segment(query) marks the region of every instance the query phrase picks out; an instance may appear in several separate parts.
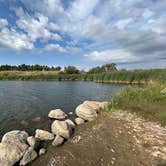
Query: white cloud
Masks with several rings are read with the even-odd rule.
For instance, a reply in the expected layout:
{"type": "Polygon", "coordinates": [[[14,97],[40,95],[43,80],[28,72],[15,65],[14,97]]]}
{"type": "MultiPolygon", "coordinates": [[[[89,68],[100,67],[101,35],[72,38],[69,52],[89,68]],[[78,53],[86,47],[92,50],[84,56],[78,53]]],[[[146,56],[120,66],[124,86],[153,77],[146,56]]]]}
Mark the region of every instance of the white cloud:
{"type": "Polygon", "coordinates": [[[144,12],[143,13],[143,17],[146,19],[148,19],[154,15],[154,12],[153,12],[147,8],[147,10],[146,8],[144,12]]]}
{"type": "Polygon", "coordinates": [[[33,43],[30,42],[28,38],[25,34],[19,33],[14,29],[3,28],[0,32],[0,48],[2,49],[6,49],[23,50],[30,50],[34,48],[33,43]]]}
{"type": "Polygon", "coordinates": [[[26,7],[30,9],[34,12],[39,12],[44,14],[44,15],[49,17],[53,19],[61,17],[65,17],[66,12],[65,14],[64,10],[63,5],[62,6],[61,0],[34,0],[36,1],[32,0],[21,0],[21,1],[26,7]]]}
{"type": "Polygon", "coordinates": [[[49,44],[45,46],[45,50],[50,51],[52,51],[56,53],[65,53],[66,51],[66,49],[62,47],[58,44],[49,44]]]}
{"type": "MultiPolygon", "coordinates": [[[[166,38],[166,24],[165,7],[166,3],[165,0],[153,1],[149,0],[145,1],[141,0],[115,0],[117,1],[109,0],[74,0],[70,1],[60,0],[21,0],[24,5],[23,8],[14,9],[17,15],[15,29],[20,31],[10,32],[14,30],[8,29],[10,34],[20,39],[27,43],[27,48],[32,48],[33,44],[39,40],[44,41],[42,44],[44,44],[43,48],[48,51],[52,51],[65,54],[83,55],[89,52],[86,56],[93,61],[98,61],[102,62],[113,61],[116,63],[124,63],[138,61],[150,58],[157,59],[164,57],[166,50],[165,46],[166,38]],[[54,42],[62,40],[61,34],[66,39],[61,42],[54,42]]],[[[12,27],[13,25],[9,23],[4,19],[0,19],[0,26],[3,28],[12,27]]],[[[24,47],[18,46],[18,48],[24,49],[24,47]]],[[[2,42],[1,38],[1,47],[3,47],[2,42]]],[[[13,48],[17,48],[13,44],[13,48]]]]}
{"type": "Polygon", "coordinates": [[[2,28],[8,25],[8,21],[5,19],[1,18],[0,21],[0,28],[2,28]]]}
{"type": "Polygon", "coordinates": [[[110,50],[98,51],[94,51],[88,54],[84,55],[87,58],[93,61],[106,62],[106,63],[111,62],[118,63],[133,62],[138,60],[138,57],[133,56],[131,53],[123,49],[108,49],[110,50]]]}
{"type": "Polygon", "coordinates": [[[128,19],[123,19],[118,21],[115,25],[118,29],[123,30],[125,28],[126,28],[127,25],[133,21],[133,19],[131,18],[126,18],[128,19]]]}
{"type": "Polygon", "coordinates": [[[16,22],[19,28],[25,31],[28,35],[32,41],[36,41],[38,39],[42,39],[46,40],[51,39],[58,40],[62,40],[61,36],[56,33],[53,33],[48,30],[50,29],[47,29],[49,24],[48,17],[42,16],[44,15],[38,14],[37,13],[36,18],[30,17],[29,15],[25,14],[21,14],[20,17],[20,19],[16,22]]]}
{"type": "Polygon", "coordinates": [[[160,34],[165,33],[166,33],[166,27],[165,29],[166,25],[166,15],[161,17],[160,17],[156,19],[150,19],[146,25],[143,27],[147,30],[148,29],[152,30],[152,31],[160,34]]]}
{"type": "Polygon", "coordinates": [[[71,20],[72,21],[80,21],[84,19],[93,13],[94,10],[96,6],[99,2],[99,0],[75,0],[72,4],[70,8],[69,8],[67,12],[69,17],[71,20]]]}
{"type": "Polygon", "coordinates": [[[52,22],[50,23],[49,23],[47,27],[49,30],[58,31],[61,29],[59,25],[52,22]]]}

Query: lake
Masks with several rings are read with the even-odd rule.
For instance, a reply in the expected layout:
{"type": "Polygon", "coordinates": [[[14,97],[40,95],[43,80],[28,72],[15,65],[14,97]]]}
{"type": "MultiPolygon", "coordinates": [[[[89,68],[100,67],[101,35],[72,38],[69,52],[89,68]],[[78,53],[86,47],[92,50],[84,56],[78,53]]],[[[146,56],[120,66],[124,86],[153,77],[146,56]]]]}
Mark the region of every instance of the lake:
{"type": "Polygon", "coordinates": [[[113,95],[124,86],[121,85],[105,84],[96,83],[92,82],[48,82],[14,81],[0,81],[0,138],[5,133],[11,130],[19,129],[28,131],[31,135],[37,128],[47,129],[47,131],[50,127],[51,120],[49,120],[47,116],[50,110],[56,108],[60,108],[67,113],[71,111],[74,111],[77,105],[86,100],[94,100],[101,101],[110,100],[113,95]]]}

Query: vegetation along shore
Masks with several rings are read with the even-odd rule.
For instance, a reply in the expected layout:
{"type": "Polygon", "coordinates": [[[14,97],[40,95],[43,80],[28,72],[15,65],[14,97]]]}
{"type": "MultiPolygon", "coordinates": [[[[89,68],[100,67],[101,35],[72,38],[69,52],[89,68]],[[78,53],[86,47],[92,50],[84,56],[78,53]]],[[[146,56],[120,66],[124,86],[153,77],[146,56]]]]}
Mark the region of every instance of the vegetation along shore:
{"type": "Polygon", "coordinates": [[[150,81],[150,80],[159,82],[164,83],[166,82],[166,69],[158,69],[136,70],[119,70],[117,69],[115,64],[107,64],[100,67],[100,66],[93,68],[88,71],[81,71],[76,68],[77,67],[71,66],[65,67],[63,71],[60,66],[54,67],[43,66],[37,65],[26,65],[14,66],[4,65],[0,66],[0,80],[24,80],[29,81],[27,80],[46,81],[92,81],[104,83],[113,83],[134,84],[144,84],[150,81]]]}

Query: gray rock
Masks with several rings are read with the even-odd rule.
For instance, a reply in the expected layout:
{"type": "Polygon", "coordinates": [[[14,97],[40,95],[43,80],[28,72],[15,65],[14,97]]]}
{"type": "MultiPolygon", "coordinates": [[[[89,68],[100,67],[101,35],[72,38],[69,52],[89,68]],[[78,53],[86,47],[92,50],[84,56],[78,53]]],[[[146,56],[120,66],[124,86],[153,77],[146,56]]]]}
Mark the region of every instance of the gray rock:
{"type": "Polygon", "coordinates": [[[75,119],[75,123],[78,125],[85,123],[84,119],[78,117],[78,118],[75,119]]]}
{"type": "Polygon", "coordinates": [[[73,112],[70,112],[67,114],[72,115],[73,115],[73,112]]]}
{"type": "Polygon", "coordinates": [[[95,109],[92,108],[94,107],[91,107],[85,104],[80,104],[76,109],[76,111],[75,112],[77,116],[85,120],[90,121],[91,121],[97,118],[97,113],[95,109]]]}
{"type": "Polygon", "coordinates": [[[68,119],[64,121],[67,122],[69,126],[73,129],[74,129],[76,125],[75,124],[72,120],[68,119]]]}
{"type": "Polygon", "coordinates": [[[34,148],[36,143],[36,140],[34,136],[29,136],[27,139],[28,144],[32,147],[34,148]]]}
{"type": "Polygon", "coordinates": [[[10,144],[17,146],[21,151],[25,151],[27,149],[28,145],[27,146],[26,141],[28,137],[28,133],[24,131],[16,130],[9,132],[4,135],[1,142],[3,143],[10,144]]]}
{"type": "Polygon", "coordinates": [[[84,100],[83,105],[89,106],[87,107],[90,107],[96,111],[99,111],[100,109],[99,102],[95,101],[85,101],[84,100]]]}
{"type": "Polygon", "coordinates": [[[13,165],[20,160],[23,155],[23,152],[16,146],[9,144],[4,143],[0,143],[0,166],[11,166],[13,165]]]}
{"type": "Polygon", "coordinates": [[[46,153],[46,149],[45,148],[41,148],[39,151],[39,156],[44,155],[46,153]]]}
{"type": "Polygon", "coordinates": [[[51,133],[47,131],[39,129],[36,130],[35,138],[39,139],[40,140],[46,141],[49,140],[53,140],[54,139],[54,135],[51,133]]]}
{"type": "Polygon", "coordinates": [[[48,115],[49,118],[57,119],[62,120],[60,119],[64,119],[68,116],[60,109],[53,109],[55,110],[51,110],[48,115]]]}
{"type": "Polygon", "coordinates": [[[105,102],[91,101],[84,101],[83,104],[88,106],[92,108],[96,111],[98,112],[98,111],[107,107],[108,103],[108,102],[103,101],[105,102]]]}
{"type": "Polygon", "coordinates": [[[20,165],[23,166],[31,162],[35,159],[37,158],[37,154],[35,150],[31,147],[29,147],[25,153],[23,157],[20,162],[20,165]]]}
{"type": "Polygon", "coordinates": [[[58,135],[57,134],[53,142],[52,143],[53,146],[57,146],[61,145],[64,141],[64,138],[58,135]]]}
{"type": "Polygon", "coordinates": [[[24,131],[16,130],[9,132],[4,135],[0,144],[0,159],[1,163],[5,163],[7,166],[10,165],[10,166],[15,164],[15,163],[19,161],[25,152],[27,150],[28,146],[26,143],[26,142],[28,135],[29,134],[24,131]]]}
{"type": "Polygon", "coordinates": [[[62,121],[56,120],[52,123],[51,127],[52,131],[53,134],[62,136],[63,137],[67,139],[70,137],[71,133],[71,129],[67,122],[66,121],[62,121]]]}

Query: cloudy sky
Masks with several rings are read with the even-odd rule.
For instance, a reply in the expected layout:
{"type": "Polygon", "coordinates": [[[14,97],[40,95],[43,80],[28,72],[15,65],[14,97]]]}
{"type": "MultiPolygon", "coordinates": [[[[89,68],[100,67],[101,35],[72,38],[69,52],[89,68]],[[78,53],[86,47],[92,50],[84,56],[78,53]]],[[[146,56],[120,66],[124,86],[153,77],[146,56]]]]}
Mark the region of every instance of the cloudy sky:
{"type": "Polygon", "coordinates": [[[119,68],[153,68],[166,67],[166,0],[0,0],[0,64],[37,64],[58,65],[62,66],[73,65],[83,69],[87,69],[94,66],[113,62],[117,64],[119,68]]]}

